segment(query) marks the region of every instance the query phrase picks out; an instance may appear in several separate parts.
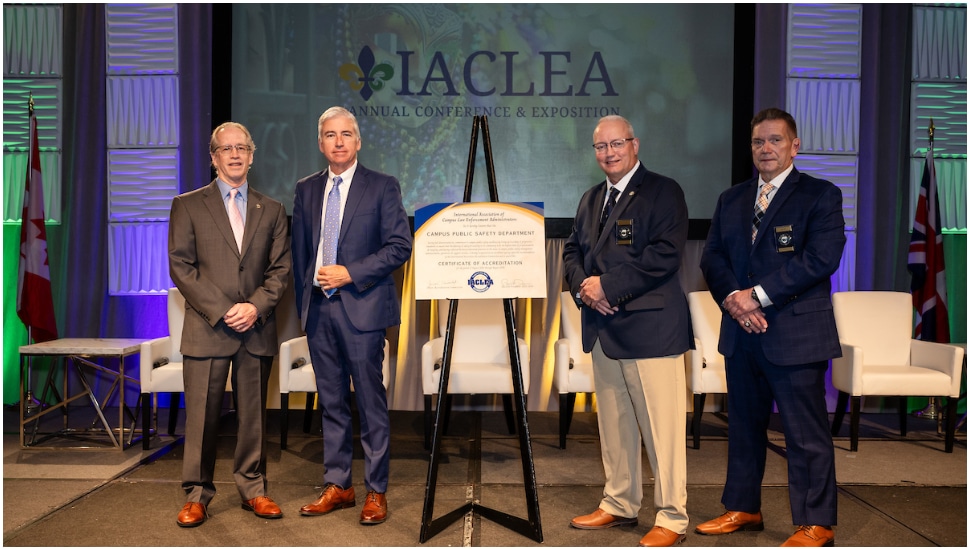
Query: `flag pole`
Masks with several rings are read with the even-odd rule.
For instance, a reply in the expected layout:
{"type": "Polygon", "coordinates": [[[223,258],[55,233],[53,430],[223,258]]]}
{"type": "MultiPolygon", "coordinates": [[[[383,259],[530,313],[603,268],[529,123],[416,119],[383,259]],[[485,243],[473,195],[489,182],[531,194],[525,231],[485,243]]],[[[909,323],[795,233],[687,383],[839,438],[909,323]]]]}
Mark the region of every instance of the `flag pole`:
{"type": "MultiPolygon", "coordinates": [[[[41,406],[40,402],[35,399],[32,392],[31,374],[33,357],[27,357],[28,362],[26,370],[24,404],[24,411],[25,417],[33,416],[41,406]]],[[[31,90],[28,96],[28,129],[34,114],[34,100],[31,90]]],[[[33,143],[31,134],[28,149],[28,172],[29,174],[33,143]]],[[[32,344],[32,326],[27,324],[27,345],[32,344]]],[[[21,223],[27,223],[27,220],[22,219],[21,223]]]]}
{"type": "MultiPolygon", "coordinates": [[[[937,407],[937,398],[930,397],[927,404],[923,409],[912,412],[912,416],[932,420],[937,420],[938,428],[938,433],[940,432],[942,417],[940,413],[942,408],[937,407]]],[[[928,128],[928,142],[929,144],[924,162],[929,158],[933,156],[935,125],[931,116],[928,128]]]]}

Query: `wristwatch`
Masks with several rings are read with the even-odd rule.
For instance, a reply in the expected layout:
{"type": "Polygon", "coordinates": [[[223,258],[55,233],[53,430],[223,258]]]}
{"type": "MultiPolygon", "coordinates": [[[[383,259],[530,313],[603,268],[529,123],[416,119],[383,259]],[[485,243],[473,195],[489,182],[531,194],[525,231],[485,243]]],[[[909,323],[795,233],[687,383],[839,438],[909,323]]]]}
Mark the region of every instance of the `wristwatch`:
{"type": "Polygon", "coordinates": [[[752,288],[751,295],[752,299],[756,302],[758,303],[759,307],[762,307],[760,300],[755,288],[752,288]]]}

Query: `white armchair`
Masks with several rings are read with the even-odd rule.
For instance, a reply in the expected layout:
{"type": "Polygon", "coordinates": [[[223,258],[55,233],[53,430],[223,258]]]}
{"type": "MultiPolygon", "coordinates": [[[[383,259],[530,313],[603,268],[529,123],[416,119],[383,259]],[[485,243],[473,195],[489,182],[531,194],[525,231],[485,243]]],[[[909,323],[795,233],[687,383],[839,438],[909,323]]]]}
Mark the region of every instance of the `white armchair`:
{"type": "MultiPolygon", "coordinates": [[[[913,308],[910,294],[901,292],[854,291],[833,293],[833,305],[843,356],[832,360],[832,384],[840,392],[831,433],[837,435],[843,420],[846,403],[851,396],[850,443],[852,452],[858,451],[858,430],[862,396],[947,396],[945,449],[949,454],[953,449],[957,411],[956,406],[960,393],[964,350],[960,347],[912,339],[913,308]]],[[[901,399],[900,410],[901,435],[906,436],[906,401],[901,399]]]]}
{"type": "MultiPolygon", "coordinates": [[[[309,433],[311,426],[312,418],[311,414],[314,409],[314,395],[317,389],[306,336],[301,336],[281,343],[279,359],[279,383],[281,395],[280,407],[281,415],[281,450],[285,450],[287,446],[287,440],[289,420],[289,394],[293,392],[307,392],[303,428],[304,433],[309,433]]],[[[388,342],[385,338],[384,342],[382,368],[384,389],[388,388],[390,373],[389,369],[388,342]]],[[[351,380],[351,391],[353,391],[353,384],[351,380]]]]}
{"type": "MultiPolygon", "coordinates": [[[[183,359],[180,349],[185,312],[185,301],[179,290],[174,287],[169,289],[167,301],[167,313],[169,336],[152,339],[141,344],[140,357],[140,397],[142,421],[143,449],[147,451],[150,447],[150,431],[156,425],[154,412],[157,408],[157,394],[163,392],[170,393],[169,419],[167,434],[174,435],[180,403],[180,394],[184,392],[183,369],[183,359]]],[[[231,375],[227,381],[226,389],[231,391],[231,375]]]]}
{"type": "MultiPolygon", "coordinates": [[[[502,394],[506,419],[510,433],[515,433],[515,423],[512,413],[512,396],[514,392],[503,302],[501,299],[466,299],[460,301],[453,331],[453,344],[448,391],[449,399],[452,394],[502,394]]],[[[432,397],[438,393],[444,352],[444,336],[431,339],[423,345],[421,354],[422,382],[424,397],[425,448],[429,448],[432,428],[432,397]]],[[[517,342],[522,372],[523,393],[528,394],[530,379],[529,348],[521,337],[517,342]]],[[[444,335],[446,331],[450,300],[438,300],[439,333],[444,335]]],[[[450,399],[444,403],[446,410],[450,409],[450,399]]]]}
{"type": "Polygon", "coordinates": [[[561,296],[561,324],[563,337],[556,342],[554,348],[555,379],[559,394],[559,424],[560,448],[565,449],[567,436],[571,422],[577,393],[590,393],[595,392],[591,354],[583,352],[582,337],[581,313],[568,291],[562,291],[561,296]]]}
{"type": "Polygon", "coordinates": [[[693,447],[699,450],[701,421],[707,393],[727,393],[725,362],[724,358],[718,351],[719,335],[722,311],[708,290],[691,292],[687,295],[694,338],[694,348],[687,353],[686,360],[688,390],[693,394],[693,415],[691,423],[691,433],[693,437],[693,447]]]}

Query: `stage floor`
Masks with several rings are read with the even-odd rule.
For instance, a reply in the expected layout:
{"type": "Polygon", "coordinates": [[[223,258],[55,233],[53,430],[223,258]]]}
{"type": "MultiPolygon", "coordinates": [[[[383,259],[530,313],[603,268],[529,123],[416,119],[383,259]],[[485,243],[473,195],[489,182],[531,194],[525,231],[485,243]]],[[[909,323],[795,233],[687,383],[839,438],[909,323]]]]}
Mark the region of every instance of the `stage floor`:
{"type": "MultiPolygon", "coordinates": [[[[174,521],[185,499],[180,484],[182,449],[180,437],[154,437],[150,451],[142,451],[140,441],[127,450],[63,450],[44,448],[19,449],[17,410],[7,406],[4,415],[4,546],[421,546],[419,539],[430,455],[423,447],[422,412],[393,411],[388,522],[378,526],[361,526],[357,520],[365,492],[359,442],[354,467],[358,506],[319,517],[301,517],[298,508],[316,498],[322,479],[322,445],[318,421],[309,434],[302,433],[302,411],[291,412],[287,450],[280,451],[279,411],[269,411],[269,495],[283,508],[284,518],[264,521],[241,509],[231,474],[236,416],[229,411],[224,417],[216,474],[218,493],[209,508],[210,519],[196,529],[182,529],[174,521]]],[[[967,546],[966,427],[959,431],[954,453],[946,454],[935,421],[910,417],[908,437],[899,437],[896,414],[863,414],[859,452],[849,453],[848,425],[836,439],[839,517],[835,540],[838,546],[904,547],[908,546],[967,546]]],[[[542,546],[634,546],[653,524],[653,486],[645,456],[645,499],[638,526],[589,532],[568,527],[571,517],[594,511],[602,495],[603,474],[594,413],[576,413],[565,451],[558,448],[558,412],[528,414],[538,491],[542,546]]],[[[482,505],[521,518],[528,518],[517,436],[508,435],[501,412],[455,411],[442,449],[434,511],[435,519],[462,506],[470,495],[482,505]]],[[[764,532],[710,537],[693,534],[693,527],[723,512],[720,497],[726,470],[726,415],[705,413],[700,449],[694,450],[688,436],[688,509],[691,519],[686,546],[777,546],[793,532],[789,510],[784,439],[774,422],[763,492],[764,532]]],[[[477,514],[448,526],[422,546],[537,546],[537,542],[477,514]]]]}

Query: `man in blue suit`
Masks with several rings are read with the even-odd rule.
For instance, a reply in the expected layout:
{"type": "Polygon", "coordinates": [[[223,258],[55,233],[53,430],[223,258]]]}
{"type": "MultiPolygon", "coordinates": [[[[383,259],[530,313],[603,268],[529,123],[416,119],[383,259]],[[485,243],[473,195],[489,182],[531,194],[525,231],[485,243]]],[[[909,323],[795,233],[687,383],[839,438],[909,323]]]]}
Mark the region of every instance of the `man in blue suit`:
{"type": "Polygon", "coordinates": [[[583,349],[592,355],[602,456],[606,481],[602,498],[596,511],[573,519],[570,526],[580,529],[600,529],[637,524],[643,496],[641,448],[645,448],[655,480],[654,489],[655,522],[653,527],[640,541],[640,546],[671,546],[684,540],[689,521],[686,509],[686,384],[683,357],[691,342],[687,305],[678,274],[687,238],[688,216],[684,193],[675,180],[647,170],[638,160],[639,142],[629,121],[619,116],[604,116],[593,131],[593,148],[606,180],[590,188],[580,201],[571,234],[563,248],[565,280],[582,314],[583,349]]]}
{"type": "Polygon", "coordinates": [[[324,461],[324,488],[319,498],[301,508],[301,515],[314,516],[357,505],[352,484],[353,432],[350,403],[352,379],[360,415],[361,441],[365,456],[365,485],[368,492],[359,518],[362,525],[383,523],[387,516],[386,488],[388,483],[390,429],[386,393],[382,378],[383,345],[387,327],[399,324],[401,306],[391,274],[411,257],[412,238],[399,183],[394,177],[369,170],[356,162],[361,143],[359,127],[353,114],[341,107],[331,107],[318,120],[318,146],[329,162],[328,169],[299,180],[296,187],[292,225],[292,247],[297,307],[307,338],[323,416],[324,461]]]}
{"type": "Polygon", "coordinates": [[[695,532],[711,536],[741,530],[762,530],[761,491],[768,442],[767,429],[773,401],[777,404],[784,431],[787,450],[790,503],[794,523],[799,528],[782,546],[833,546],[837,514],[834,450],[829,428],[825,397],[825,375],[829,359],[842,355],[831,302],[831,276],[839,266],[845,242],[841,192],[833,183],[800,173],[792,163],[800,147],[795,120],[786,112],[772,107],[756,114],[751,123],[752,158],[760,175],[721,193],[700,264],[711,293],[724,310],[720,331],[719,350],[726,358],[729,422],[728,476],[721,499],[727,513],[696,527],[695,532]]]}

